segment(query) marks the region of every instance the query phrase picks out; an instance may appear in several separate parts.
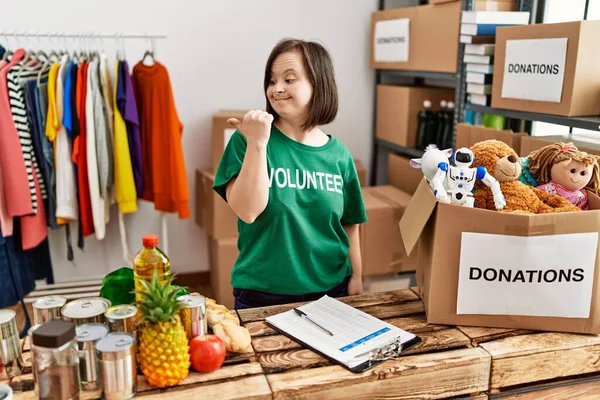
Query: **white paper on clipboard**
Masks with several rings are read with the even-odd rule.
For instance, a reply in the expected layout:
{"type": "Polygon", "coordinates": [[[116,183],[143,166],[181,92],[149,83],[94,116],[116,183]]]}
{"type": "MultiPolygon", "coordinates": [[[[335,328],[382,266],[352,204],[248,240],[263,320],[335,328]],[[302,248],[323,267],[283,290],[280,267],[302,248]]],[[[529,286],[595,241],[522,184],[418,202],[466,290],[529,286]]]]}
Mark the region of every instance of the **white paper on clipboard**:
{"type": "Polygon", "coordinates": [[[266,318],[267,321],[275,327],[322,353],[350,367],[358,365],[367,360],[365,353],[378,349],[400,338],[403,343],[415,338],[414,334],[405,331],[329,296],[324,296],[318,300],[299,307],[309,317],[317,323],[332,332],[335,336],[330,336],[304,318],[299,316],[292,310],[266,318]]]}

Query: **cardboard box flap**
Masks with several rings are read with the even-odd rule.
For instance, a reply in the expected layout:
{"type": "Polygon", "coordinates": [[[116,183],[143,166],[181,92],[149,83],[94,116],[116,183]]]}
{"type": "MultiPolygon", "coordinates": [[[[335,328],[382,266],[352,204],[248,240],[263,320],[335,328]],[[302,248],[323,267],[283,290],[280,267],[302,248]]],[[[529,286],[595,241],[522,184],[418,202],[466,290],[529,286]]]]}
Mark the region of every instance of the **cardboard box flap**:
{"type": "Polygon", "coordinates": [[[407,255],[410,255],[429,219],[436,207],[437,201],[424,177],[423,178],[406,209],[402,218],[399,224],[402,237],[407,255]]]}

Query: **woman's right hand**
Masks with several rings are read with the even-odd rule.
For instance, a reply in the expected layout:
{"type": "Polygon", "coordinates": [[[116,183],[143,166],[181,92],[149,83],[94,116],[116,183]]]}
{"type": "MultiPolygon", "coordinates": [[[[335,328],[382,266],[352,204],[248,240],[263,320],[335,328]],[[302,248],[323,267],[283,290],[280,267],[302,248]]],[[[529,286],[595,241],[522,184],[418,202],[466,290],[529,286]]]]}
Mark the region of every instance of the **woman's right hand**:
{"type": "Polygon", "coordinates": [[[242,122],[235,118],[228,119],[227,122],[243,134],[249,142],[254,142],[265,146],[269,140],[271,128],[271,125],[274,119],[273,115],[261,110],[251,110],[245,114],[242,122]]]}

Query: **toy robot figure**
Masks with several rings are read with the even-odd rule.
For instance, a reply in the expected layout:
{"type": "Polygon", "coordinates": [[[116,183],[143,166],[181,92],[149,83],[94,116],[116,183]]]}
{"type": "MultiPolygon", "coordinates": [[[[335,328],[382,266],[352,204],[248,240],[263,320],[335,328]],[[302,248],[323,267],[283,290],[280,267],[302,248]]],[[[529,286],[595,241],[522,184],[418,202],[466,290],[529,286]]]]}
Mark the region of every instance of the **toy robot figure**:
{"type": "Polygon", "coordinates": [[[446,179],[447,187],[447,192],[450,198],[452,204],[463,205],[469,207],[474,207],[474,198],[472,192],[477,179],[481,181],[492,190],[495,205],[497,210],[502,210],[507,203],[502,193],[499,182],[481,166],[474,168],[470,168],[474,161],[474,156],[471,150],[467,148],[460,148],[452,156],[455,166],[449,166],[446,179]]]}

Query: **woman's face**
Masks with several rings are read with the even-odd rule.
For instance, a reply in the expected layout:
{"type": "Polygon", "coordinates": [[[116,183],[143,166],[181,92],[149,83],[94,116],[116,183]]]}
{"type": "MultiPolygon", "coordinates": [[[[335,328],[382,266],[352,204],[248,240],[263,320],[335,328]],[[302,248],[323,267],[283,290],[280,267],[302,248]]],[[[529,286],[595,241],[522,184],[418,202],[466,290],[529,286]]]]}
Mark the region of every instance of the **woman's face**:
{"type": "Polygon", "coordinates": [[[266,94],[272,107],[279,116],[287,120],[300,120],[302,124],[306,116],[307,107],[311,100],[313,92],[313,88],[308,78],[303,62],[302,55],[298,52],[294,51],[280,54],[273,62],[271,70],[271,79],[267,88],[266,94]]]}

